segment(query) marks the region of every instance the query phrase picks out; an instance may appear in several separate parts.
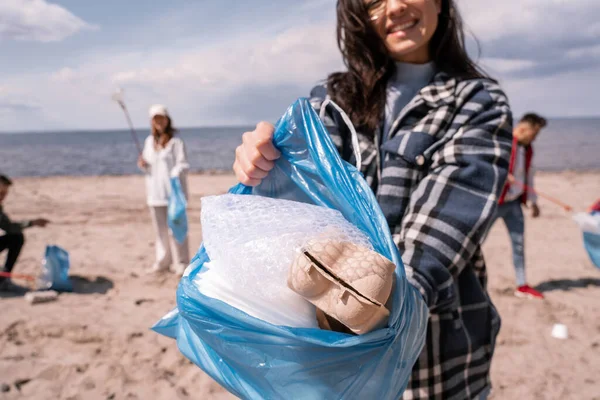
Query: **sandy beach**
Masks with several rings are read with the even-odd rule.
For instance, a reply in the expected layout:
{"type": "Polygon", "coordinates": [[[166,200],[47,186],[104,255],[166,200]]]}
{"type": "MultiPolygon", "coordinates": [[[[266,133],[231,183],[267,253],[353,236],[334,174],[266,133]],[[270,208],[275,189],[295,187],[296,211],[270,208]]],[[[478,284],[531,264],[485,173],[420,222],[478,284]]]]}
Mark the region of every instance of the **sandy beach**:
{"type": "MultiPolygon", "coordinates": [[[[148,276],[142,273],[154,260],[154,236],[146,204],[143,176],[119,177],[69,177],[16,179],[4,208],[13,219],[43,216],[53,221],[46,229],[32,228],[26,232],[26,246],[14,272],[37,274],[46,244],[57,244],[70,253],[75,293],[62,294],[56,302],[31,306],[21,297],[2,296],[0,331],[0,399],[229,399],[234,398],[180,354],[174,341],[155,334],[148,329],[175,305],[176,275],[148,276]]],[[[530,283],[545,293],[546,301],[523,300],[513,297],[514,278],[508,235],[501,221],[495,225],[484,247],[489,273],[489,290],[503,320],[492,371],[493,399],[600,399],[600,271],[593,266],[584,250],[579,229],[562,209],[541,198],[542,217],[535,220],[528,217],[526,224],[526,242],[527,272],[530,283]],[[566,324],[570,337],[566,340],[555,340],[550,334],[554,323],[566,324]]],[[[600,196],[600,173],[539,173],[536,188],[569,203],[577,210],[583,210],[600,196]]],[[[190,179],[190,247],[193,252],[201,243],[200,197],[225,192],[235,181],[232,175],[192,175],[190,179]]]]}

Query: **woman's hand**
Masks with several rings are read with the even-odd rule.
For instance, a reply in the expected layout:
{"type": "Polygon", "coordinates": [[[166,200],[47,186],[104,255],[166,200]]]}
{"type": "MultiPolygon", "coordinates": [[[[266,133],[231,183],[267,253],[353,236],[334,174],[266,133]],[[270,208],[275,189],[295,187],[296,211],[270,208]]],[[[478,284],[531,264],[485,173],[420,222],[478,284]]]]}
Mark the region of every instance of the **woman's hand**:
{"type": "Polygon", "coordinates": [[[273,144],[274,126],[267,122],[259,122],[254,131],[244,133],[242,139],[242,144],[236,148],[236,158],[233,167],[235,173],[239,181],[243,184],[249,186],[258,186],[267,175],[269,171],[274,168],[275,162],[280,156],[280,153],[273,144]]]}
{"type": "Polygon", "coordinates": [[[149,165],[144,159],[142,155],[140,154],[138,158],[137,164],[140,169],[145,170],[149,165]]]}

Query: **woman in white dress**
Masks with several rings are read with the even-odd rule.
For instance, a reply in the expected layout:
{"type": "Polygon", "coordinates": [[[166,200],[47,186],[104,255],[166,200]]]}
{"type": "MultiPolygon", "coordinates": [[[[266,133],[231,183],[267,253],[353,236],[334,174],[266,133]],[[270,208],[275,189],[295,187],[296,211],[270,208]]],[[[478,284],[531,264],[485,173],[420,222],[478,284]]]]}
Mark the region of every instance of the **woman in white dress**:
{"type": "Polygon", "coordinates": [[[175,136],[176,130],[172,125],[172,121],[165,106],[161,105],[153,105],[149,111],[151,122],[151,134],[146,138],[143,151],[138,160],[138,166],[146,174],[147,203],[149,207],[156,235],[156,262],[148,271],[153,274],[170,270],[181,275],[189,263],[188,237],[181,243],[177,243],[170,234],[167,222],[167,208],[171,191],[170,178],[179,177],[184,194],[187,200],[187,172],[189,168],[184,142],[181,138],[175,136]],[[175,256],[174,266],[170,243],[173,244],[175,256]]]}

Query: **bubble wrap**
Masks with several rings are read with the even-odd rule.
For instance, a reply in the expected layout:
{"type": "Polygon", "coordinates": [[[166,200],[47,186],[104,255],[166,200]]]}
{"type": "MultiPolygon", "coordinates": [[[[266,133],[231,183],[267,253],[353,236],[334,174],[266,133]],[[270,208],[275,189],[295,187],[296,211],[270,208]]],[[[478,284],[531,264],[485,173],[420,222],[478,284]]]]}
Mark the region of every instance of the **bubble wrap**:
{"type": "Polygon", "coordinates": [[[310,240],[318,238],[348,241],[372,249],[368,237],[351,224],[337,210],[292,201],[255,196],[227,194],[202,198],[202,210],[201,217],[204,245],[211,260],[223,270],[230,284],[246,296],[251,296],[268,302],[286,304],[290,298],[305,302],[305,300],[287,288],[287,277],[289,268],[299,249],[310,240]]]}
{"type": "Polygon", "coordinates": [[[310,303],[290,290],[289,292],[284,292],[274,301],[267,301],[264,297],[251,295],[232,284],[230,277],[217,261],[212,261],[204,264],[201,270],[194,281],[199,291],[205,295],[224,302],[254,317],[275,325],[303,328],[318,328],[315,307],[310,303]]]}

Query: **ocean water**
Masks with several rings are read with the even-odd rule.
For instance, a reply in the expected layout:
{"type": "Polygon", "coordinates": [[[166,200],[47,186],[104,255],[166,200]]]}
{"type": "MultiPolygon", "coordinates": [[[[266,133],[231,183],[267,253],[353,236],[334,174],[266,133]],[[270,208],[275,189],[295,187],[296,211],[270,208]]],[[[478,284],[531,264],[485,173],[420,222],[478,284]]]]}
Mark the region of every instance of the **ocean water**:
{"type": "MultiPolygon", "coordinates": [[[[0,173],[14,177],[76,175],[119,175],[140,173],[136,167],[137,153],[129,132],[125,130],[109,131],[55,132],[34,133],[10,133],[0,134],[0,173]]],[[[600,170],[600,118],[551,119],[548,126],[543,130],[535,144],[535,165],[538,170],[552,171],[573,170],[600,170]]],[[[179,130],[180,137],[185,141],[192,172],[230,171],[234,160],[234,150],[241,140],[241,134],[252,127],[220,127],[212,128],[186,128],[179,130]]],[[[147,132],[138,131],[138,138],[142,144],[147,132]]]]}
{"type": "MultiPolygon", "coordinates": [[[[0,134],[0,172],[14,177],[72,175],[86,176],[93,175],[123,175],[140,173],[137,167],[137,151],[129,130],[110,131],[58,132],[0,134]]],[[[185,143],[192,171],[230,170],[234,160],[234,152],[241,139],[242,134],[251,127],[220,127],[218,128],[182,128],[178,133],[185,143]]],[[[138,131],[137,135],[141,146],[148,132],[138,131]]]]}

